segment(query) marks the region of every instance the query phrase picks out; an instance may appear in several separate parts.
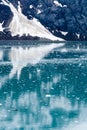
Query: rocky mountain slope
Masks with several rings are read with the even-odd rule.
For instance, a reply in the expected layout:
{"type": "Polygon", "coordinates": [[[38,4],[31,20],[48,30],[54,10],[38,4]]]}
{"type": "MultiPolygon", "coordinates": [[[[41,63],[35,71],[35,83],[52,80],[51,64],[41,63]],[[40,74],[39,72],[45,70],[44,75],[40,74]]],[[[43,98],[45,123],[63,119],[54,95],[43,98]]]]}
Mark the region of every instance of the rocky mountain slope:
{"type": "Polygon", "coordinates": [[[87,10],[87,2],[84,0],[71,0],[73,1],[67,0],[31,0],[27,1],[23,0],[17,1],[19,0],[10,0],[8,1],[4,0],[0,0],[0,39],[35,39],[44,38],[52,40],[62,40],[87,40],[87,10]]]}

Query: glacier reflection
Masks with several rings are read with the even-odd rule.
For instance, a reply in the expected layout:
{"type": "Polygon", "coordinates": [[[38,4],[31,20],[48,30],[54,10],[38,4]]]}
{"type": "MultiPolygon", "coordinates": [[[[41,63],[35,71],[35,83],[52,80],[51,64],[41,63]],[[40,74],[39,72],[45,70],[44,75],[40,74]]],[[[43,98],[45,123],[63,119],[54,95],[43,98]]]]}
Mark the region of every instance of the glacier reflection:
{"type": "MultiPolygon", "coordinates": [[[[87,128],[86,122],[87,122],[86,112],[87,110],[87,64],[85,63],[80,64],[82,65],[76,64],[68,64],[46,63],[42,63],[36,64],[33,66],[26,66],[29,62],[29,58],[28,56],[26,64],[21,64],[23,66],[21,71],[20,78],[18,81],[16,74],[14,77],[10,79],[9,75],[12,69],[12,67],[10,64],[6,65],[0,65],[0,119],[0,129],[3,130],[16,130],[14,129],[20,130],[24,129],[25,130],[51,130],[49,129],[56,130],[86,130],[87,128]]],[[[20,60],[23,63],[22,59],[18,57],[18,62],[16,62],[18,66],[20,66],[20,60]]],[[[21,56],[24,54],[24,58],[26,61],[26,55],[23,49],[22,48],[22,52],[24,52],[21,56]]],[[[12,49],[9,50],[10,54],[13,53],[12,49]]],[[[28,55],[29,51],[27,48],[27,53],[28,55]]],[[[17,52],[21,49],[18,49],[17,52]]],[[[16,56],[19,56],[19,52],[18,55],[16,56]]],[[[48,52],[45,53],[48,54],[48,52]]]]}

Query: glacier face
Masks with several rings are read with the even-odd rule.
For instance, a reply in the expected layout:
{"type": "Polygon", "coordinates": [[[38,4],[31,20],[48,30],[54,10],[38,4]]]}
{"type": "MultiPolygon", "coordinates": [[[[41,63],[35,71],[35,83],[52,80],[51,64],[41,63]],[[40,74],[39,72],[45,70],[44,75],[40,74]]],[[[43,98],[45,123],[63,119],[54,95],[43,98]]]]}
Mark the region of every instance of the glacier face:
{"type": "MultiPolygon", "coordinates": [[[[47,29],[47,33],[51,35],[51,36],[55,36],[54,40],[57,37],[59,37],[66,40],[86,40],[87,38],[87,34],[86,30],[87,26],[86,22],[87,20],[87,15],[86,11],[87,7],[87,2],[84,0],[71,0],[73,1],[65,0],[30,0],[25,2],[24,0],[19,0],[21,4],[22,13],[18,11],[18,0],[9,0],[12,4],[16,11],[22,14],[18,19],[19,19],[23,18],[25,22],[25,18],[29,23],[30,20],[35,21],[33,20],[38,19],[39,23],[45,28],[45,33],[47,29]]],[[[2,0],[1,0],[0,5],[1,14],[0,15],[0,22],[1,24],[4,20],[5,21],[4,26],[10,25],[9,26],[12,27],[12,22],[16,21],[14,19],[19,16],[10,16],[12,15],[11,12],[13,13],[11,9],[9,11],[8,9],[8,14],[7,16],[7,11],[5,11],[5,8],[7,8],[7,6],[2,4],[2,0]],[[4,19],[4,14],[7,17],[5,18],[4,19]],[[11,19],[12,20],[11,25],[10,23],[11,19]],[[1,7],[4,6],[3,8],[1,7]]],[[[21,26],[16,26],[18,27],[16,31],[15,30],[14,28],[10,30],[10,31],[14,30],[14,35],[17,33],[19,36],[18,32],[18,30],[21,36],[23,36],[25,34],[24,38],[25,36],[26,38],[26,33],[22,34],[24,33],[22,32],[26,32],[27,29],[29,35],[29,31],[27,28],[27,27],[24,29],[22,29],[23,23],[21,23],[21,26]]],[[[40,34],[39,34],[35,36],[38,37],[40,37],[40,34]]],[[[6,34],[10,34],[6,32],[8,29],[5,30],[6,34]]],[[[18,24],[19,21],[20,23],[20,20],[15,23],[18,24]]],[[[49,38],[49,36],[45,35],[46,36],[49,38]]],[[[0,35],[0,36],[4,36],[2,35],[4,34],[0,35]]],[[[37,23],[36,20],[35,23],[37,23]]],[[[35,27],[37,26],[36,24],[35,27]]],[[[43,32],[42,33],[44,36],[43,32]]],[[[26,24],[27,25],[27,21],[26,24]]],[[[39,33],[39,30],[38,31],[39,33]]],[[[35,34],[35,31],[34,32],[35,34]]]]}

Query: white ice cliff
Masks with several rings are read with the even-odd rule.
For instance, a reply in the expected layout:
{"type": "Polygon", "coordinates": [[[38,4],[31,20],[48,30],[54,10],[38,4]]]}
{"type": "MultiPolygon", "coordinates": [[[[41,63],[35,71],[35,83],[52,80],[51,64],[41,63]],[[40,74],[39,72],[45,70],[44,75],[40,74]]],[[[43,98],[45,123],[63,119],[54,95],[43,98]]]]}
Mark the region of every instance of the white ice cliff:
{"type": "Polygon", "coordinates": [[[9,25],[9,28],[8,26],[10,33],[11,31],[11,35],[14,36],[18,35],[20,36],[24,35],[28,36],[29,35],[33,37],[38,36],[36,37],[44,38],[52,40],[54,40],[65,41],[61,38],[59,38],[55,36],[44,27],[36,18],[34,18],[31,20],[30,20],[23,14],[20,6],[20,2],[18,2],[18,10],[9,2],[5,0],[2,0],[3,4],[7,6],[9,6],[9,7],[11,10],[13,14],[13,18],[9,25]]]}

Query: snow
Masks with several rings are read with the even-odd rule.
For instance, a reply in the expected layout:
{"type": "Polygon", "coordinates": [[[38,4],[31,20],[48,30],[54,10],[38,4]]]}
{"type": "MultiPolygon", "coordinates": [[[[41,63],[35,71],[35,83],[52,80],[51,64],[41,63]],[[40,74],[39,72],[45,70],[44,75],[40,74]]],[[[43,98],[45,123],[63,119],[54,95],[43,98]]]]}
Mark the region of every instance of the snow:
{"type": "Polygon", "coordinates": [[[37,12],[37,14],[40,14],[42,11],[38,9],[37,12]]]}
{"type": "Polygon", "coordinates": [[[54,0],[54,4],[58,6],[62,7],[62,4],[60,3],[56,0],[54,0]]]}
{"type": "Polygon", "coordinates": [[[59,48],[63,46],[64,45],[63,43],[57,44],[53,44],[55,43],[48,45],[44,45],[36,47],[26,48],[18,47],[20,48],[12,47],[10,52],[9,54],[9,58],[12,64],[13,68],[11,71],[10,76],[9,74],[9,78],[12,78],[17,72],[17,76],[19,80],[22,68],[29,64],[34,65],[40,62],[41,59],[45,57],[43,56],[46,56],[51,50],[55,48],[59,48]]]}
{"type": "Polygon", "coordinates": [[[30,5],[29,8],[32,9],[33,7],[33,5],[30,5]]]}
{"type": "Polygon", "coordinates": [[[80,38],[80,34],[76,34],[78,38],[80,38]]]}
{"type": "Polygon", "coordinates": [[[53,1],[53,2],[56,6],[63,7],[67,7],[67,5],[63,5],[59,2],[56,0],[53,1]]]}
{"type": "Polygon", "coordinates": [[[18,36],[23,36],[25,34],[27,36],[29,35],[34,37],[36,36],[42,38],[50,39],[51,40],[55,40],[64,41],[64,39],[60,38],[59,38],[55,36],[49,31],[35,18],[34,18],[31,20],[30,20],[22,13],[20,5],[20,2],[18,2],[18,11],[11,3],[4,0],[2,0],[3,4],[9,6],[13,14],[13,18],[11,22],[10,23],[9,28],[8,26],[10,33],[11,31],[11,35],[13,36],[20,35],[18,36]]]}
{"type": "Polygon", "coordinates": [[[65,37],[68,33],[69,32],[60,31],[65,37]]]}
{"type": "Polygon", "coordinates": [[[3,32],[4,28],[2,26],[3,23],[0,23],[0,32],[3,32]]]}

